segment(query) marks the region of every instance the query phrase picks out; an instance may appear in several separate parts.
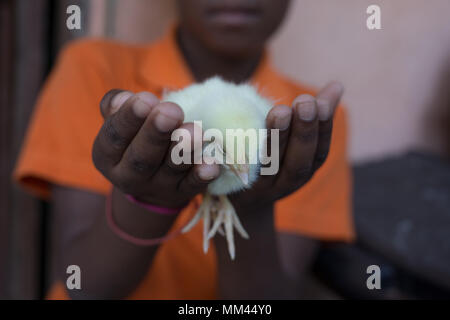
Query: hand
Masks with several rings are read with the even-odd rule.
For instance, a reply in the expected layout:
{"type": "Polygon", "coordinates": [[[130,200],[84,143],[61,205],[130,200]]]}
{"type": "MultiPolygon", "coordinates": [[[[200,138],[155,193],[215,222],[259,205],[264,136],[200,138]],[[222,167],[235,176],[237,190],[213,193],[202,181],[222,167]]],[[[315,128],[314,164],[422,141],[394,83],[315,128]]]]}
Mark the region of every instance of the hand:
{"type": "Polygon", "coordinates": [[[193,123],[187,123],[183,124],[184,116],[182,109],[176,104],[168,102],[161,102],[153,94],[146,92],[134,94],[128,91],[116,90],[110,90],[103,98],[100,104],[101,112],[105,120],[96,138],[93,146],[92,155],[95,166],[111,183],[126,194],[130,194],[142,201],[157,205],[176,208],[185,205],[198,193],[206,189],[208,183],[218,176],[220,172],[218,165],[201,164],[197,165],[184,164],[176,165],[171,160],[171,149],[179,142],[171,142],[171,133],[177,128],[188,129],[195,140],[193,133],[194,127],[193,123]]]}
{"type": "Polygon", "coordinates": [[[248,190],[231,195],[231,200],[237,208],[241,207],[247,209],[257,206],[267,206],[299,189],[311,179],[315,172],[326,160],[330,146],[333,123],[333,115],[343,93],[343,87],[340,83],[332,82],[319,92],[316,97],[309,95],[300,95],[292,102],[292,108],[281,105],[273,107],[266,118],[267,129],[279,129],[279,143],[280,167],[277,175],[260,176],[256,183],[248,190]]]}

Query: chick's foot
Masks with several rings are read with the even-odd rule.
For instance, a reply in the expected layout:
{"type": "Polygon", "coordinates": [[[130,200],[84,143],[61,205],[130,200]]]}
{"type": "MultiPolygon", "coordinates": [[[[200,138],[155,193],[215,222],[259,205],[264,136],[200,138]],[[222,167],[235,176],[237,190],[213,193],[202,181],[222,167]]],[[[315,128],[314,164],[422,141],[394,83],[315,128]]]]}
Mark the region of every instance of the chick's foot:
{"type": "Polygon", "coordinates": [[[249,236],[243,227],[232,204],[229,200],[226,195],[220,195],[216,196],[206,192],[204,195],[203,200],[197,212],[189,223],[183,228],[182,232],[185,233],[189,231],[197,224],[200,219],[203,219],[203,249],[205,253],[208,251],[209,245],[209,240],[214,237],[217,232],[225,236],[227,241],[229,254],[233,261],[235,257],[234,228],[244,238],[248,240],[249,236]]]}

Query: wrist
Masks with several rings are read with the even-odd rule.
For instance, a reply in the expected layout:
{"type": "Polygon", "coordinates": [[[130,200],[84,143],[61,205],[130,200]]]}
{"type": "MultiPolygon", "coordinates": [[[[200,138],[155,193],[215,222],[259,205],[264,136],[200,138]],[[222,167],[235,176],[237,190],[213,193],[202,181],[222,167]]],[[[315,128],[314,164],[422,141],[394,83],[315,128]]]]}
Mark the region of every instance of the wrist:
{"type": "MultiPolygon", "coordinates": [[[[250,239],[245,239],[236,234],[234,238],[237,251],[244,250],[249,247],[252,251],[255,247],[259,247],[262,243],[271,242],[271,235],[275,234],[274,218],[273,211],[273,205],[268,205],[265,206],[239,207],[235,206],[236,214],[237,214],[242,225],[249,235],[250,239]]],[[[219,243],[219,247],[223,247],[224,252],[227,251],[227,245],[225,239],[221,236],[217,235],[213,238],[217,246],[219,243]]],[[[229,258],[227,253],[225,258],[229,258]]]]}
{"type": "Polygon", "coordinates": [[[253,220],[271,220],[273,217],[273,215],[275,204],[274,202],[259,202],[257,201],[250,203],[235,202],[231,200],[236,212],[241,219],[245,221],[246,220],[252,221],[253,220]]]}
{"type": "Polygon", "coordinates": [[[129,194],[125,194],[134,198],[136,201],[154,206],[161,207],[163,207],[171,209],[176,209],[183,208],[188,205],[190,200],[181,200],[173,199],[173,198],[165,200],[166,199],[157,198],[149,196],[141,195],[129,194]]]}
{"type": "Polygon", "coordinates": [[[131,202],[138,205],[143,208],[151,212],[160,214],[165,215],[172,215],[177,214],[181,212],[185,206],[175,208],[175,207],[158,206],[147,202],[144,202],[131,195],[127,194],[124,196],[131,202]]]}
{"type": "Polygon", "coordinates": [[[162,215],[156,212],[154,212],[143,207],[136,203],[131,202],[123,192],[116,188],[113,188],[111,197],[112,207],[112,214],[118,226],[126,232],[138,237],[160,237],[165,235],[172,225],[178,215],[177,214],[169,215],[162,215]]]}
{"type": "Polygon", "coordinates": [[[231,268],[232,269],[239,268],[239,272],[243,274],[250,273],[254,273],[255,266],[259,266],[259,268],[265,269],[268,260],[273,261],[278,260],[278,254],[276,246],[276,233],[274,223],[273,211],[271,207],[266,207],[261,211],[254,211],[250,212],[246,211],[236,211],[243,226],[249,235],[249,239],[245,239],[236,234],[234,238],[236,250],[236,259],[233,261],[229,259],[227,240],[221,236],[214,237],[214,242],[216,249],[219,264],[222,270],[231,268]],[[248,269],[243,267],[244,264],[248,269]]]}

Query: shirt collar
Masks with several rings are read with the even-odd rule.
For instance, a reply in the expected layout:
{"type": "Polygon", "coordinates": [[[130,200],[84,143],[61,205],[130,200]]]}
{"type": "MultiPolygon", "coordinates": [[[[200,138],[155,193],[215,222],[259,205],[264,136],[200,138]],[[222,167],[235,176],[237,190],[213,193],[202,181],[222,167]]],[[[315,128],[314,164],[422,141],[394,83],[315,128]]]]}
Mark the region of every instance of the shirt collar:
{"type": "MultiPolygon", "coordinates": [[[[161,91],[168,90],[177,90],[194,83],[194,77],[187,64],[181,51],[176,41],[176,26],[174,23],[162,38],[150,47],[147,50],[146,56],[142,70],[142,76],[148,83],[158,87],[161,91]]],[[[273,98],[275,92],[280,93],[280,76],[272,67],[268,51],[266,49],[260,63],[250,80],[252,84],[256,85],[262,94],[273,98]]]]}
{"type": "Polygon", "coordinates": [[[175,38],[176,29],[176,25],[172,25],[163,37],[158,41],[150,46],[147,50],[142,70],[142,77],[149,83],[155,85],[161,89],[167,89],[169,90],[180,89],[194,82],[194,78],[179,48],[175,38]]]}

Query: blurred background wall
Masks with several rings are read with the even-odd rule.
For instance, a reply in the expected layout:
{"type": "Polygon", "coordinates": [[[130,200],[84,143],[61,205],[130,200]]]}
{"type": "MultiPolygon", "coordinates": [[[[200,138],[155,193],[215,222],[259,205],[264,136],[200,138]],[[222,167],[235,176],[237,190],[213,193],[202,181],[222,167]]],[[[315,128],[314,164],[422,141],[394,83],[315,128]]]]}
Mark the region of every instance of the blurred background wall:
{"type": "Polygon", "coordinates": [[[66,9],[69,4],[79,5],[86,14],[89,8],[88,0],[0,0],[0,182],[0,299],[9,298],[30,299],[43,297],[49,278],[52,262],[49,234],[51,219],[47,212],[45,203],[25,193],[12,183],[11,174],[39,91],[60,49],[66,42],[84,35],[88,24],[84,24],[82,30],[69,31],[66,27],[66,9]]]}
{"type": "MultiPolygon", "coordinates": [[[[285,23],[272,40],[271,48],[275,65],[286,75],[310,85],[321,87],[330,79],[340,79],[347,86],[344,101],[349,110],[351,131],[349,151],[353,163],[367,162],[412,150],[426,150],[442,155],[450,154],[449,126],[450,112],[450,0],[292,0],[291,10],[285,23]],[[366,9],[371,3],[380,5],[382,12],[382,30],[370,31],[366,28],[366,9]]],[[[37,94],[60,48],[69,40],[83,36],[108,37],[131,43],[145,43],[155,40],[176,17],[175,0],[0,0],[0,89],[0,174],[0,298],[41,298],[50,279],[51,251],[47,234],[51,224],[44,204],[18,190],[10,181],[10,176],[37,94]],[[70,31],[65,27],[66,9],[69,4],[78,4],[82,11],[82,31],[70,31]]]]}

